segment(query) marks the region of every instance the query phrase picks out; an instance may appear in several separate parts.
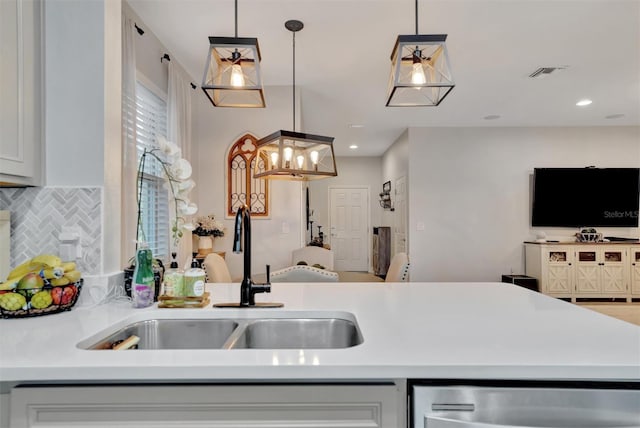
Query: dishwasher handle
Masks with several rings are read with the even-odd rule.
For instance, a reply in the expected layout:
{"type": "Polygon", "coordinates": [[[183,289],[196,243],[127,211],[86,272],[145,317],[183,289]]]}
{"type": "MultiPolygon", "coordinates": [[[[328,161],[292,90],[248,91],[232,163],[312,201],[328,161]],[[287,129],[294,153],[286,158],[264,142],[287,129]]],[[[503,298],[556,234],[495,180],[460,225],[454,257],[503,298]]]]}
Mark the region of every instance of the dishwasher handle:
{"type": "MultiPolygon", "coordinates": [[[[424,424],[425,428],[563,428],[561,427],[553,427],[546,425],[542,426],[526,425],[508,425],[488,423],[468,421],[453,419],[431,415],[425,415],[424,420],[424,424]]],[[[595,428],[639,428],[640,426],[630,426],[612,426],[592,427],[595,428]]]]}

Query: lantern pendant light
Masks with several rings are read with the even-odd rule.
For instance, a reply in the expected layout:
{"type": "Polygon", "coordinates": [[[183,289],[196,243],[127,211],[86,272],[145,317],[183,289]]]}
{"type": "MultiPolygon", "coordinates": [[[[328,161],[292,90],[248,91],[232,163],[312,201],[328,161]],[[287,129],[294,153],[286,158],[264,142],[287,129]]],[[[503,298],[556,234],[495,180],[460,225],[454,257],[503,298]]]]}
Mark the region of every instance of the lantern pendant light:
{"type": "Polygon", "coordinates": [[[238,38],[238,9],[237,0],[235,0],[235,37],[209,37],[210,46],[201,87],[213,105],[217,107],[265,107],[265,103],[260,66],[261,57],[257,38],[238,38]]]}
{"type": "Polygon", "coordinates": [[[293,131],[279,130],[268,136],[261,139],[256,143],[257,149],[257,161],[254,168],[254,178],[280,179],[306,181],[337,176],[337,172],[333,147],[333,137],[329,137],[303,133],[295,131],[295,33],[301,30],[304,26],[302,22],[297,20],[289,20],[284,25],[293,35],[293,131]]]}
{"type": "Polygon", "coordinates": [[[397,39],[391,55],[392,66],[386,105],[391,107],[402,106],[438,106],[454,87],[447,50],[445,43],[447,34],[429,35],[418,35],[418,0],[415,0],[415,35],[399,35],[397,39]]]}

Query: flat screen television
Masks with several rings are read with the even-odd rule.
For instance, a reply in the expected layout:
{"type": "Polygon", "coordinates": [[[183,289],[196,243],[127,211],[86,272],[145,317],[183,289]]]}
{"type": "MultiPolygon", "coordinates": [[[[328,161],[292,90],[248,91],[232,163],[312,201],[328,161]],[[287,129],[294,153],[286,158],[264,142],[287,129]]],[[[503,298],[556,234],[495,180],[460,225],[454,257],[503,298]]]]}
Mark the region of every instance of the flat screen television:
{"type": "Polygon", "coordinates": [[[536,168],[534,172],[532,210],[532,226],[549,227],[637,227],[640,201],[640,168],[536,168]]]}

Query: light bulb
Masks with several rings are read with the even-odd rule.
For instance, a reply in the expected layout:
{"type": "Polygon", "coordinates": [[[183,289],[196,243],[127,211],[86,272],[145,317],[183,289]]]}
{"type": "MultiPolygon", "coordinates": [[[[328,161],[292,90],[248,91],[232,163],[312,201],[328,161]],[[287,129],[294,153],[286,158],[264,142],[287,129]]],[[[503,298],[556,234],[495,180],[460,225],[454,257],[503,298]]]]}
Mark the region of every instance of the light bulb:
{"type": "Polygon", "coordinates": [[[270,158],[271,156],[272,168],[276,168],[278,160],[278,152],[275,151],[271,153],[270,158]]]}
{"type": "Polygon", "coordinates": [[[414,62],[412,67],[413,67],[411,75],[411,80],[412,84],[422,85],[426,83],[426,77],[421,62],[414,62]]]}
{"type": "Polygon", "coordinates": [[[293,152],[293,149],[290,147],[285,147],[284,150],[284,155],[285,161],[291,161],[293,152]]]}
{"type": "Polygon", "coordinates": [[[310,158],[313,164],[315,165],[317,164],[319,159],[319,155],[318,151],[314,151],[316,150],[310,152],[310,158]]]}
{"type": "Polygon", "coordinates": [[[245,86],[245,82],[244,77],[241,66],[238,64],[233,64],[231,67],[231,75],[230,82],[231,86],[237,87],[241,87],[245,86]]]}
{"type": "Polygon", "coordinates": [[[314,151],[316,150],[310,152],[310,158],[313,164],[314,170],[317,171],[318,169],[318,163],[319,155],[318,151],[314,151]]]}
{"type": "Polygon", "coordinates": [[[298,169],[302,169],[304,162],[304,156],[302,155],[298,155],[296,159],[297,159],[298,169]]]}

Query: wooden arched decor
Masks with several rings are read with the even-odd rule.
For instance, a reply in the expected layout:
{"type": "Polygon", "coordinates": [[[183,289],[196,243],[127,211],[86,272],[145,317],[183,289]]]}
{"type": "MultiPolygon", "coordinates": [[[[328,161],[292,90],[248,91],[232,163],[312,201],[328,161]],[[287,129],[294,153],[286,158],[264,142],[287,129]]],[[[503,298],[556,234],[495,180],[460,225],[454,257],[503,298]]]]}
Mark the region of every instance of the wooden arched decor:
{"type": "Polygon", "coordinates": [[[256,160],[257,147],[256,143],[258,139],[251,134],[247,133],[234,142],[228,153],[227,166],[227,216],[234,216],[239,206],[246,204],[249,206],[252,217],[268,217],[270,204],[269,195],[269,188],[267,180],[263,179],[254,179],[252,173],[255,167],[255,162],[258,161],[260,169],[263,169],[265,164],[264,159],[256,160]]]}

